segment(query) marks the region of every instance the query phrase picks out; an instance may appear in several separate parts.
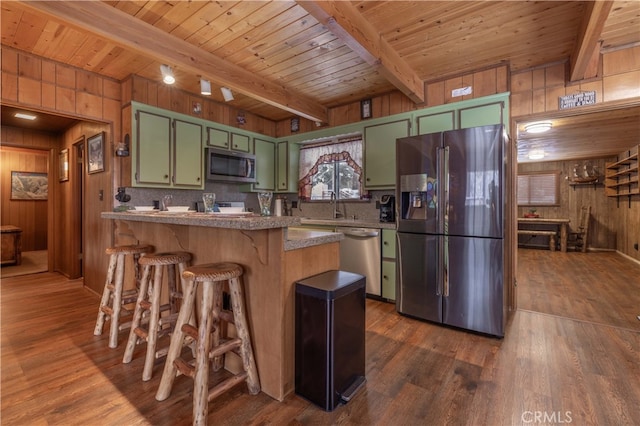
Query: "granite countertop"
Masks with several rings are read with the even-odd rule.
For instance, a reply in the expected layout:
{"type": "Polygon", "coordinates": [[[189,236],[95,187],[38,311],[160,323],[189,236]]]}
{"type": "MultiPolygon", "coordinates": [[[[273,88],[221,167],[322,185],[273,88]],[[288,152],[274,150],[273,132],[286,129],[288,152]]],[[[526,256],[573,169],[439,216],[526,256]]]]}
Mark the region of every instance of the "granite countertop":
{"type": "Polygon", "coordinates": [[[248,230],[256,230],[280,228],[286,228],[290,226],[295,226],[300,224],[300,218],[291,216],[263,216],[251,214],[247,215],[226,215],[195,212],[196,211],[174,213],[157,211],[158,212],[138,212],[126,211],[124,212],[102,212],[100,216],[104,219],[115,219],[131,221],[198,226],[220,228],[248,230]]]}
{"type": "Polygon", "coordinates": [[[344,238],[343,233],[331,232],[314,231],[301,228],[293,227],[289,227],[286,232],[284,247],[285,252],[286,251],[335,242],[338,242],[344,238]]]}
{"type": "Polygon", "coordinates": [[[380,222],[376,220],[346,219],[348,218],[332,219],[323,219],[302,217],[300,223],[303,225],[320,225],[340,227],[358,227],[384,229],[396,229],[396,225],[394,222],[388,223],[380,222]]]}

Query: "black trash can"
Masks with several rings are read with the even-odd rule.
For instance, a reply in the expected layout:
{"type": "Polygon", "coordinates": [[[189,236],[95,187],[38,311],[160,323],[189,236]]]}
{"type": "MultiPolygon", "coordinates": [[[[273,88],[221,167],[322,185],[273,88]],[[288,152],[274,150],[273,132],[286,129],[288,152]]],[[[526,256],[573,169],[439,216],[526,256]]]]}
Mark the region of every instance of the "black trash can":
{"type": "Polygon", "coordinates": [[[335,270],[319,274],[302,280],[296,283],[295,308],[295,392],[327,411],[333,411],[338,404],[348,402],[365,381],[365,276],[353,273],[335,270]]]}

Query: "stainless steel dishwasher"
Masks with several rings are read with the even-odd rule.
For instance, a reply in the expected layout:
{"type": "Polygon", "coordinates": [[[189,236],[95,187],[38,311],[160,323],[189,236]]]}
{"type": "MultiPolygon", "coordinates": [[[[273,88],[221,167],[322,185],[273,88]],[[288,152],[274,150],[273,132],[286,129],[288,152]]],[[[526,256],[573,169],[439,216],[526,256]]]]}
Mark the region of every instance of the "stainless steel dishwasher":
{"type": "Polygon", "coordinates": [[[374,296],[381,297],[381,241],[380,230],[371,228],[341,227],[337,227],[335,231],[344,234],[344,238],[340,243],[340,269],[349,272],[357,273],[366,277],[366,293],[374,296]]]}

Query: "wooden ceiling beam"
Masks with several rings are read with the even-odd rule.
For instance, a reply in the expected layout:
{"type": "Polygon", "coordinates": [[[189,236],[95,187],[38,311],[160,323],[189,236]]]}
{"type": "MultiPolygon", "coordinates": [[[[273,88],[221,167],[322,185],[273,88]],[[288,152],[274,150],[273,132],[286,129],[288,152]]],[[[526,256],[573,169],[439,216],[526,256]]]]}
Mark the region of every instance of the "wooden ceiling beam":
{"type": "Polygon", "coordinates": [[[586,74],[589,70],[598,69],[592,63],[594,59],[599,60],[600,37],[606,21],[608,17],[614,1],[590,1],[585,3],[586,10],[581,24],[575,49],[571,56],[570,81],[576,81],[595,76],[586,74]]]}
{"type": "Polygon", "coordinates": [[[302,7],[311,15],[345,43],[348,47],[358,54],[365,62],[374,67],[390,82],[407,96],[415,103],[423,103],[425,99],[424,83],[418,75],[377,31],[349,1],[307,1],[303,0],[296,3],[302,7]]]}
{"type": "Polygon", "coordinates": [[[209,80],[252,98],[316,122],[328,123],[328,109],[310,98],[287,90],[284,86],[274,83],[171,35],[102,2],[25,1],[21,4],[28,8],[46,15],[80,30],[86,31],[106,39],[119,46],[136,51],[142,55],[172,66],[205,76],[209,80]]]}

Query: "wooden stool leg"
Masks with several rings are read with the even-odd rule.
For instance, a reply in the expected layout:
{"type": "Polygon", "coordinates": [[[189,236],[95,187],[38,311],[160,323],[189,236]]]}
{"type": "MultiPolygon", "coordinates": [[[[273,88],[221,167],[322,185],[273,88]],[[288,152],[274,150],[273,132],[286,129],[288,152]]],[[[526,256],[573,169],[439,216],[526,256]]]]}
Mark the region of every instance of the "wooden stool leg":
{"type": "MultiPolygon", "coordinates": [[[[223,295],[223,281],[213,282],[214,289],[213,316],[212,347],[216,347],[220,345],[221,331],[221,321],[219,316],[222,309],[223,295]]],[[[213,358],[213,370],[218,371],[224,366],[224,356],[221,355],[213,358]]]]}
{"type": "Polygon", "coordinates": [[[172,386],[176,376],[177,369],[174,362],[179,356],[183,346],[184,334],[182,330],[182,326],[188,323],[193,314],[196,293],[197,287],[193,281],[184,281],[184,290],[183,301],[171,340],[161,380],[155,397],[157,401],[162,401],[168,398],[171,392],[172,386]]]}
{"type": "Polygon", "coordinates": [[[194,383],[193,406],[193,424],[207,426],[209,390],[208,386],[209,366],[209,352],[211,348],[211,330],[213,319],[213,302],[214,290],[212,285],[203,284],[202,304],[198,332],[198,340],[196,344],[196,357],[194,383]]]}
{"type": "Polygon", "coordinates": [[[556,237],[552,235],[553,236],[550,236],[549,244],[550,248],[550,251],[556,251],[556,237]]]}
{"type": "Polygon", "coordinates": [[[251,344],[249,330],[245,315],[243,291],[238,278],[230,278],[229,283],[231,296],[231,300],[235,324],[238,336],[243,341],[240,350],[244,368],[247,373],[247,382],[249,393],[254,395],[260,392],[260,384],[251,344]]]}
{"type": "Polygon", "coordinates": [[[162,288],[163,266],[155,265],[154,277],[151,292],[151,309],[148,326],[147,344],[145,361],[143,370],[142,379],[144,381],[151,380],[153,367],[155,361],[155,357],[160,316],[160,303],[162,288]]]}
{"type": "Polygon", "coordinates": [[[113,314],[111,318],[109,345],[110,348],[116,348],[118,343],[119,321],[121,306],[122,294],[124,279],[124,261],[125,255],[120,253],[117,257],[116,274],[114,286],[114,295],[112,305],[113,314]]]}
{"type": "Polygon", "coordinates": [[[150,266],[145,266],[143,269],[143,275],[140,284],[138,298],[136,304],[127,344],[123,358],[123,363],[127,363],[131,362],[138,337],[136,333],[136,328],[140,326],[144,309],[142,306],[142,302],[148,297],[148,286],[150,278],[150,266]]]}
{"type": "Polygon", "coordinates": [[[113,279],[117,262],[117,255],[113,254],[110,257],[106,280],[105,283],[103,293],[100,304],[96,324],[94,330],[94,335],[101,335],[102,333],[105,320],[106,313],[102,309],[103,307],[108,305],[111,294],[109,286],[113,281],[113,279]]]}

